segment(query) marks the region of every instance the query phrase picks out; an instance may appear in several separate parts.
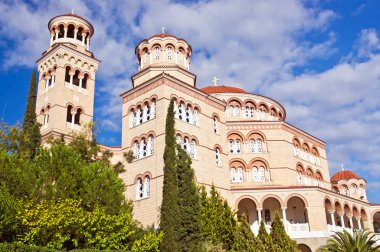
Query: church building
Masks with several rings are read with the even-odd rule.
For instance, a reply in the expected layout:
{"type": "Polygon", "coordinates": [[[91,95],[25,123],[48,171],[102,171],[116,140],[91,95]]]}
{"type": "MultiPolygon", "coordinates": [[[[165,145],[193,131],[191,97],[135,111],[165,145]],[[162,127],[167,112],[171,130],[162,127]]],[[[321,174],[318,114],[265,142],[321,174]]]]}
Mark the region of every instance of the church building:
{"type": "MultiPolygon", "coordinates": [[[[237,210],[238,219],[244,212],[253,231],[256,235],[262,219],[269,230],[275,211],[279,212],[287,232],[298,244],[301,251],[313,251],[325,242],[334,232],[345,229],[351,232],[355,229],[368,229],[380,236],[380,205],[369,203],[366,194],[366,180],[351,171],[343,169],[334,175],[330,174],[324,141],[286,122],[286,109],[278,102],[268,97],[252,93],[236,87],[219,85],[215,77],[212,86],[198,88],[196,74],[190,70],[192,47],[186,40],[167,33],[160,33],[140,41],[134,49],[139,67],[131,78],[131,88],[120,95],[122,102],[122,138],[120,147],[103,147],[114,152],[113,162],[123,161],[127,171],[120,174],[126,186],[125,196],[134,203],[134,217],[144,225],[159,225],[159,211],[162,199],[166,114],[171,99],[175,101],[175,126],[177,143],[181,144],[191,158],[197,184],[204,185],[208,188],[213,184],[232,208],[237,210]],[[122,155],[129,151],[133,152],[134,160],[129,164],[122,155]]],[[[53,18],[49,21],[50,45],[37,61],[39,76],[36,111],[44,142],[49,136],[57,137],[63,134],[69,139],[71,132],[80,131],[81,126],[93,120],[95,77],[100,61],[89,48],[94,29],[90,22],[75,14],[64,14],[53,18]]]]}

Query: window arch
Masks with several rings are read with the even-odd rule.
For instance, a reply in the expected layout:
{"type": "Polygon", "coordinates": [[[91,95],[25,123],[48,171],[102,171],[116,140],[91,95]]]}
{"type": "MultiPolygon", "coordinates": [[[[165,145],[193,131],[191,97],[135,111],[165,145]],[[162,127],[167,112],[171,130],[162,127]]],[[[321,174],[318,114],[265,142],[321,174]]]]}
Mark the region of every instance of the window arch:
{"type": "Polygon", "coordinates": [[[83,28],[81,27],[79,27],[78,30],[77,34],[77,38],[76,39],[80,41],[82,41],[83,28]]]}
{"type": "Polygon", "coordinates": [[[198,143],[195,137],[186,136],[182,137],[181,134],[182,133],[177,133],[176,136],[176,143],[180,145],[181,145],[182,149],[193,159],[196,159],[197,153],[197,147],[198,143]]]}
{"type": "Polygon", "coordinates": [[[356,184],[352,184],[352,196],[357,197],[358,195],[358,188],[356,184]]]}
{"type": "Polygon", "coordinates": [[[249,133],[248,140],[249,138],[248,147],[248,152],[251,153],[261,153],[266,152],[264,137],[260,134],[255,132],[250,134],[249,133]]]}
{"type": "Polygon", "coordinates": [[[216,164],[219,168],[221,166],[221,162],[220,149],[221,148],[217,147],[215,148],[216,160],[216,164]]]}
{"type": "Polygon", "coordinates": [[[183,101],[175,101],[175,118],[185,122],[189,124],[196,125],[198,125],[198,120],[199,108],[195,106],[193,106],[189,103],[190,102],[186,103],[183,101]]]}
{"type": "Polygon", "coordinates": [[[80,117],[82,113],[83,112],[81,108],[78,108],[76,112],[74,120],[74,124],[81,125],[80,118],[80,117]]]}
{"type": "Polygon", "coordinates": [[[63,38],[64,36],[64,32],[65,34],[64,29],[64,25],[62,24],[61,23],[58,27],[59,31],[58,36],[58,38],[63,38]]]}
{"type": "Polygon", "coordinates": [[[159,46],[155,46],[154,49],[154,56],[156,60],[159,60],[160,58],[160,47],[159,46]]]}
{"type": "Polygon", "coordinates": [[[347,185],[343,184],[341,187],[342,194],[348,196],[349,196],[349,190],[347,185]]]}
{"type": "Polygon", "coordinates": [[[82,81],[82,86],[81,87],[85,89],[87,89],[87,82],[89,78],[89,75],[86,73],[85,73],[83,78],[82,81]]]}
{"type": "Polygon", "coordinates": [[[70,83],[71,79],[70,74],[71,69],[70,66],[66,66],[65,71],[65,82],[66,82],[70,83]]]}
{"type": "Polygon", "coordinates": [[[146,137],[147,136],[141,137],[141,138],[134,141],[134,158],[138,160],[146,157],[151,156],[154,154],[154,137],[151,133],[150,135],[146,137]]]}
{"type": "Polygon", "coordinates": [[[77,69],[74,73],[72,81],[72,84],[76,86],[79,86],[79,81],[80,83],[79,77],[80,71],[78,70],[77,69]]]}
{"type": "Polygon", "coordinates": [[[75,26],[73,24],[69,24],[68,27],[67,34],[67,38],[74,38],[74,32],[75,26]]]}
{"type": "Polygon", "coordinates": [[[219,121],[217,116],[214,116],[213,119],[214,133],[217,134],[219,133],[219,121]]]}
{"type": "Polygon", "coordinates": [[[256,182],[262,182],[269,181],[269,171],[267,167],[266,163],[260,160],[255,160],[257,161],[252,162],[251,167],[252,167],[253,175],[253,181],[256,182]]]}
{"type": "Polygon", "coordinates": [[[66,121],[70,123],[74,122],[73,121],[73,116],[72,111],[73,107],[72,105],[68,105],[67,108],[67,114],[66,121]]]}
{"type": "Polygon", "coordinates": [[[254,118],[255,114],[256,106],[253,102],[249,101],[248,100],[245,104],[245,117],[248,118],[254,118]]]}
{"type": "Polygon", "coordinates": [[[151,120],[155,118],[156,116],[156,100],[157,99],[153,98],[149,101],[144,102],[144,104],[140,105],[139,105],[135,108],[130,109],[130,127],[134,127],[151,120]]]}
{"type": "Polygon", "coordinates": [[[302,165],[300,164],[298,164],[296,170],[297,168],[297,180],[298,184],[302,184],[304,179],[305,174],[304,173],[304,169],[302,165]]]}
{"type": "Polygon", "coordinates": [[[141,176],[137,177],[136,182],[136,198],[137,200],[144,199],[150,197],[150,183],[151,179],[150,175],[144,175],[146,176],[141,176]]]}
{"type": "Polygon", "coordinates": [[[168,60],[172,60],[173,50],[174,49],[170,46],[168,46],[167,49],[167,56],[168,60]]]}
{"type": "Polygon", "coordinates": [[[244,179],[243,172],[243,167],[239,166],[237,167],[233,166],[232,168],[231,166],[231,182],[236,183],[243,182],[243,177],[244,179]]]}

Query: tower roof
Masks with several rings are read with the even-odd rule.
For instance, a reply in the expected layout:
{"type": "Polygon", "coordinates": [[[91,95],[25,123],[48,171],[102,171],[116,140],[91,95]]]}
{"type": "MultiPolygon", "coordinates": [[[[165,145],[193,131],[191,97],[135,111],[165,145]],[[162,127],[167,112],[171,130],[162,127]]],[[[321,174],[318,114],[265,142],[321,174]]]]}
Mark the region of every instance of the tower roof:
{"type": "Polygon", "coordinates": [[[202,91],[209,94],[214,93],[244,93],[248,94],[248,92],[242,89],[234,87],[228,86],[210,86],[200,89],[202,91]]]}
{"type": "Polygon", "coordinates": [[[331,182],[337,182],[341,180],[347,180],[354,179],[358,180],[361,179],[357,174],[352,171],[347,170],[343,170],[334,174],[331,179],[331,182]]]}
{"type": "Polygon", "coordinates": [[[81,16],[73,13],[65,13],[67,14],[62,14],[54,17],[50,19],[50,21],[48,23],[48,28],[50,31],[50,27],[53,20],[60,17],[68,17],[66,16],[78,18],[84,21],[88,24],[91,31],[92,36],[94,33],[94,28],[90,22],[81,16]]]}

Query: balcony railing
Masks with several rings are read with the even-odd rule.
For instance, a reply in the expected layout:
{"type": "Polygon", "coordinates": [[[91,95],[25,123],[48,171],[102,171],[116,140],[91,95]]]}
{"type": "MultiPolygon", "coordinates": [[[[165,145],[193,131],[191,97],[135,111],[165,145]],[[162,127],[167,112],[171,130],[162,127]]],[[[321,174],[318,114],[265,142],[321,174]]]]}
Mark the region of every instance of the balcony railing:
{"type": "Polygon", "coordinates": [[[319,158],[304,151],[294,147],[293,150],[294,156],[318,166],[321,166],[320,158],[319,158]]]}

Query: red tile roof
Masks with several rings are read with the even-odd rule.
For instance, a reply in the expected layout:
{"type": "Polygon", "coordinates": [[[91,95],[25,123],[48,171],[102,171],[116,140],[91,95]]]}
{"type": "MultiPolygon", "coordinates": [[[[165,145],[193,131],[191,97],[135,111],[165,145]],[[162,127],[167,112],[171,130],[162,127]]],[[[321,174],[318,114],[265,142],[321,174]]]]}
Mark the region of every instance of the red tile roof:
{"type": "Polygon", "coordinates": [[[228,86],[210,86],[200,89],[202,91],[209,94],[214,93],[249,93],[244,90],[239,88],[228,86]]]}
{"type": "Polygon", "coordinates": [[[341,180],[346,180],[355,179],[359,180],[360,178],[357,174],[351,171],[345,170],[341,171],[340,171],[333,175],[331,179],[331,182],[337,182],[341,180]]]}

